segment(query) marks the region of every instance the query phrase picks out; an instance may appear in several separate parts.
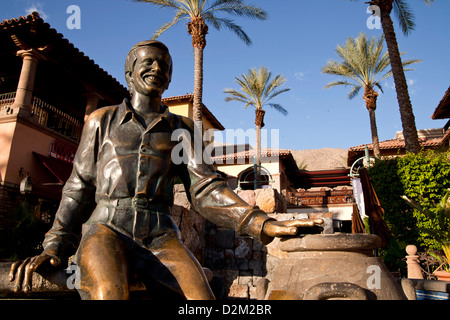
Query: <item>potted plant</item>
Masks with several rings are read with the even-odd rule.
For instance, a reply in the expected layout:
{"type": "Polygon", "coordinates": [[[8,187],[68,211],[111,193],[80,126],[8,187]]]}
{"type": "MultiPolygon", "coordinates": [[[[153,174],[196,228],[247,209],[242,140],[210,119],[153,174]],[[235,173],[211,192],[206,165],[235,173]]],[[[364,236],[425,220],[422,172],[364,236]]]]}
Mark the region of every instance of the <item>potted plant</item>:
{"type": "Polygon", "coordinates": [[[434,275],[438,277],[438,280],[446,281],[450,281],[450,241],[449,241],[442,243],[442,247],[444,252],[445,257],[443,258],[435,254],[430,252],[430,254],[436,258],[441,264],[433,273],[434,275]]]}
{"type": "Polygon", "coordinates": [[[450,281],[450,198],[449,200],[450,192],[450,188],[436,207],[436,210],[430,210],[421,206],[403,195],[402,198],[407,201],[408,204],[414,208],[420,211],[430,219],[436,227],[435,229],[423,228],[418,228],[423,232],[427,234],[440,244],[444,253],[444,257],[431,252],[428,253],[436,258],[441,264],[433,273],[439,280],[450,281]]]}

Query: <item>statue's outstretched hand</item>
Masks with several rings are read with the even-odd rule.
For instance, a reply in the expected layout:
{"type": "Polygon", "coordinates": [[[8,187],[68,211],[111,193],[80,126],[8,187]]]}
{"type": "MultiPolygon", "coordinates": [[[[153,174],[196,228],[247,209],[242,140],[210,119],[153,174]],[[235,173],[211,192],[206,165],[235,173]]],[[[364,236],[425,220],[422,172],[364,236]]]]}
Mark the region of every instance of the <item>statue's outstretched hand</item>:
{"type": "Polygon", "coordinates": [[[17,261],[12,264],[9,275],[9,281],[15,281],[14,291],[18,292],[21,290],[26,293],[31,292],[32,285],[32,281],[33,273],[40,267],[46,265],[50,265],[55,267],[61,264],[61,260],[45,253],[40,254],[40,255],[26,259],[21,261],[17,261]]]}
{"type": "Polygon", "coordinates": [[[264,225],[263,231],[267,236],[274,237],[292,236],[296,234],[299,227],[304,228],[311,228],[317,225],[321,225],[324,223],[324,219],[298,219],[296,220],[277,221],[271,220],[267,221],[264,225]]]}

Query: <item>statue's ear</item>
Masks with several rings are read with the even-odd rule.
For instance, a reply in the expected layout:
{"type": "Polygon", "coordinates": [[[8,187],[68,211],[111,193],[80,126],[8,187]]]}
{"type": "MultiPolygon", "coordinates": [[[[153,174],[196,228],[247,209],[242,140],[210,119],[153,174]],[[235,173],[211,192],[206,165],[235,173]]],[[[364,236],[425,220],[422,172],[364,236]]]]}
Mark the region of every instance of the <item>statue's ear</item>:
{"type": "Polygon", "coordinates": [[[125,75],[126,81],[129,87],[132,83],[133,85],[133,80],[132,73],[130,72],[126,72],[125,75]]]}
{"type": "Polygon", "coordinates": [[[126,72],[125,75],[126,80],[129,90],[130,94],[133,95],[134,90],[134,86],[133,77],[131,72],[126,72]]]}

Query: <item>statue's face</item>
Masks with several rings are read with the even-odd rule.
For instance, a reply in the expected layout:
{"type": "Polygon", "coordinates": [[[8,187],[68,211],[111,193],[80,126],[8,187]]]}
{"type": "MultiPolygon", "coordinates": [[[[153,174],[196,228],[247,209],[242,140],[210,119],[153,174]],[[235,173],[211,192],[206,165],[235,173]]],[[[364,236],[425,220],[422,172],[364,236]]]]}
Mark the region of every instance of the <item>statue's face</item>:
{"type": "Polygon", "coordinates": [[[137,58],[132,76],[133,83],[135,91],[147,96],[161,95],[168,87],[171,79],[169,71],[171,66],[171,57],[167,52],[157,47],[151,46],[137,48],[136,54],[137,58]]]}

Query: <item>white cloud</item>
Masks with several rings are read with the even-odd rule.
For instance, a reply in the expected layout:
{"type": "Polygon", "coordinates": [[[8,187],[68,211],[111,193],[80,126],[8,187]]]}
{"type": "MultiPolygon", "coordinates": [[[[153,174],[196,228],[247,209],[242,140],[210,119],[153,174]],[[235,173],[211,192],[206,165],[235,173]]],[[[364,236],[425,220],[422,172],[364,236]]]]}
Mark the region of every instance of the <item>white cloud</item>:
{"type": "Polygon", "coordinates": [[[385,80],[384,87],[390,88],[391,90],[395,90],[395,85],[393,81],[391,80],[385,80]]]}
{"type": "Polygon", "coordinates": [[[38,12],[40,16],[43,20],[46,20],[50,17],[44,12],[42,4],[38,2],[37,2],[35,3],[34,3],[29,7],[25,9],[27,15],[31,14],[33,12],[38,12]]]}
{"type": "Polygon", "coordinates": [[[295,79],[298,80],[303,80],[303,78],[305,75],[305,73],[303,72],[296,72],[294,75],[295,79]]]}

